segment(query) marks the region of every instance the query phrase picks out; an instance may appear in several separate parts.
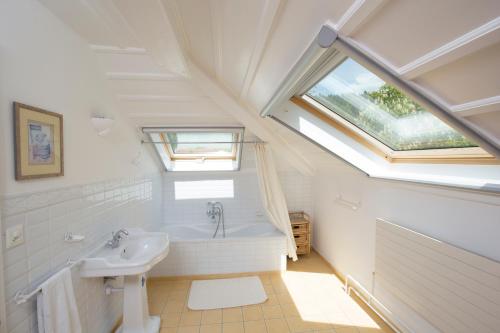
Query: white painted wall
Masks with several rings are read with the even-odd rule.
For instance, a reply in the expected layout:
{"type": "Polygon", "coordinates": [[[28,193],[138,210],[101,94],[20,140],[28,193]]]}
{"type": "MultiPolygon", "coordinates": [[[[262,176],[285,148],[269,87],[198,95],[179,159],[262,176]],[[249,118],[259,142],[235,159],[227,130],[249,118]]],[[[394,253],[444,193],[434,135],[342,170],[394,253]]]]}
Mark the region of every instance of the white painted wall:
{"type": "Polygon", "coordinates": [[[143,162],[140,168],[131,164],[131,161],[142,149],[132,127],[124,120],[109,93],[103,74],[99,70],[95,57],[86,43],[37,1],[25,0],[7,0],[0,3],[0,93],[0,128],[2,159],[2,171],[0,175],[0,192],[11,194],[88,182],[104,180],[110,177],[120,177],[141,173],[146,174],[158,169],[149,154],[144,154],[143,162]],[[18,182],[14,181],[12,101],[20,102],[63,114],[64,118],[64,148],[65,176],[36,181],[18,182]],[[116,122],[112,133],[107,137],[98,137],[90,123],[91,114],[98,114],[114,118],[116,122]]]}
{"type": "MultiPolygon", "coordinates": [[[[500,261],[500,244],[497,239],[500,232],[500,197],[448,189],[371,179],[352,169],[340,165],[318,170],[313,182],[314,212],[313,245],[338,271],[345,275],[351,275],[368,290],[372,291],[375,245],[375,218],[382,218],[416,231],[489,258],[500,261]],[[341,195],[346,201],[361,202],[360,208],[355,211],[343,205],[335,204],[336,195],[341,195]]],[[[407,320],[413,323],[415,332],[430,332],[421,319],[414,315],[409,314],[407,320]]],[[[381,295],[379,289],[379,296],[388,302],[387,306],[402,306],[388,296],[381,295]]]]}
{"type": "MultiPolygon", "coordinates": [[[[158,176],[159,167],[147,148],[142,147],[132,126],[120,115],[93,54],[87,44],[36,0],[6,0],[0,2],[0,188],[2,212],[2,236],[6,226],[22,224],[27,235],[25,243],[2,253],[7,298],[11,300],[14,291],[27,287],[42,275],[57,270],[66,255],[76,259],[121,223],[150,224],[160,219],[161,211],[157,205],[151,206],[153,194],[144,200],[145,189],[137,191],[127,186],[149,175],[161,182],[158,176]],[[17,182],[14,177],[13,129],[12,104],[13,100],[63,114],[64,118],[64,153],[65,177],[17,182]],[[98,114],[116,119],[114,129],[108,137],[99,137],[90,124],[91,114],[98,114]],[[61,242],[62,233],[76,227],[89,238],[89,242],[70,248],[61,242]],[[102,202],[96,205],[87,200],[88,190],[103,191],[113,185],[112,197],[95,193],[102,202]],[[137,213],[148,212],[148,217],[129,220],[123,218],[129,209],[137,213]],[[141,164],[134,166],[131,162],[140,151],[142,155],[141,164]],[[61,200],[78,201],[78,205],[69,204],[61,211],[61,200]],[[69,215],[56,219],[54,213],[58,211],[69,215]],[[41,211],[32,207],[44,203],[41,211]],[[64,193],[56,197],[52,193],[64,193]]],[[[87,332],[107,332],[119,315],[121,297],[106,298],[102,292],[102,282],[95,279],[84,281],[76,275],[74,279],[79,309],[87,332]]],[[[7,307],[9,332],[37,331],[33,303],[20,307],[9,301],[7,307]]],[[[157,200],[162,193],[158,189],[153,196],[157,200]]],[[[7,331],[3,325],[0,331],[7,331]]]]}
{"type": "Polygon", "coordinates": [[[354,139],[291,102],[288,102],[285,108],[273,113],[274,117],[287,124],[306,137],[322,146],[326,149],[373,177],[396,180],[402,179],[414,182],[438,184],[475,189],[487,189],[493,191],[500,192],[500,166],[494,164],[490,165],[456,164],[397,163],[390,163],[354,139]]]}

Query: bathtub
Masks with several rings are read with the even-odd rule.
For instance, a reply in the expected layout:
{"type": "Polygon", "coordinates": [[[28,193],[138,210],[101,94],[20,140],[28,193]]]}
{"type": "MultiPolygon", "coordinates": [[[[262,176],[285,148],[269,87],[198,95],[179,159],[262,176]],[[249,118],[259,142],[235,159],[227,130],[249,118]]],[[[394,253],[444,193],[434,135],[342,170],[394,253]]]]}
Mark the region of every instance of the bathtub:
{"type": "Polygon", "coordinates": [[[204,224],[173,224],[163,226],[160,230],[169,233],[170,249],[168,256],[151,270],[150,277],[219,274],[252,272],[282,271],[286,269],[286,237],[270,223],[262,223],[234,224],[226,225],[226,237],[222,238],[221,228],[216,238],[212,238],[216,226],[208,222],[204,224]]]}

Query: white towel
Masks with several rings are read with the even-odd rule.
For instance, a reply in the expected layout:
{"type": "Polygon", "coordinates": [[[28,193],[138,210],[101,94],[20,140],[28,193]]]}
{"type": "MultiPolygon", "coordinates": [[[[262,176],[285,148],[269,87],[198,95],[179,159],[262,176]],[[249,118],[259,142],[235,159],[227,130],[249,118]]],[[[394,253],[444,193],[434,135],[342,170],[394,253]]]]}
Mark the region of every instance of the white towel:
{"type": "Polygon", "coordinates": [[[42,290],[37,297],[37,307],[38,327],[39,333],[81,333],[82,330],[74,293],[71,276],[71,272],[69,268],[64,268],[59,272],[42,284],[42,290]]]}

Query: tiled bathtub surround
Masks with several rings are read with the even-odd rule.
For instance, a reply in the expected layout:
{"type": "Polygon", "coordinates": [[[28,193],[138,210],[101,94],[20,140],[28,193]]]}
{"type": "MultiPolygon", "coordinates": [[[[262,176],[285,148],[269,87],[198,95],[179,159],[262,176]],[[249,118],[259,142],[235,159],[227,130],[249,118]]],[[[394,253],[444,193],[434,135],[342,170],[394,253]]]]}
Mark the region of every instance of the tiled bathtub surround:
{"type": "MultiPolygon", "coordinates": [[[[252,151],[246,149],[242,166],[242,170],[238,172],[182,173],[167,172],[163,176],[163,223],[167,225],[211,225],[206,214],[207,201],[219,201],[223,204],[226,227],[241,224],[267,223],[267,219],[262,204],[252,151]]],[[[171,243],[171,250],[166,259],[152,270],[152,276],[215,274],[260,271],[277,271],[284,268],[283,260],[286,249],[285,239],[275,239],[255,236],[247,238],[195,241],[176,241],[171,243]]],[[[313,204],[311,193],[311,178],[303,175],[292,169],[278,171],[289,210],[303,210],[312,216],[313,204]]]]}
{"type": "MultiPolygon", "coordinates": [[[[23,289],[30,290],[65,264],[68,259],[77,260],[110,237],[112,231],[124,226],[150,228],[156,222],[161,220],[161,176],[157,174],[136,178],[126,178],[59,189],[43,192],[4,197],[2,201],[2,213],[3,235],[8,227],[20,224],[24,226],[25,244],[4,251],[4,270],[7,307],[7,324],[8,332],[37,332],[36,321],[36,311],[34,300],[20,306],[15,304],[12,299],[16,292],[23,289]],[[66,232],[85,235],[85,241],[78,243],[64,243],[63,238],[66,232]]],[[[121,294],[105,297],[102,279],[83,279],[79,277],[77,269],[73,269],[73,281],[79,310],[84,332],[108,332],[121,313],[121,294]]]]}
{"type": "Polygon", "coordinates": [[[247,237],[239,238],[215,240],[211,239],[207,240],[179,241],[171,242],[170,251],[166,259],[153,268],[151,272],[151,276],[171,276],[194,275],[217,274],[249,272],[257,272],[278,271],[286,269],[286,241],[284,237],[247,237]]]}

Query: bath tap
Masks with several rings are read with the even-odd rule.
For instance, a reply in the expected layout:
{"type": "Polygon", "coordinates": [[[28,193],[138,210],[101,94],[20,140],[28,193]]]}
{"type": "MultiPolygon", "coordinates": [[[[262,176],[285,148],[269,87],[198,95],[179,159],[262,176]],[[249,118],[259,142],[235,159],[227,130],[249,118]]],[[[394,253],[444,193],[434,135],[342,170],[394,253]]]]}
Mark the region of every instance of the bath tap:
{"type": "Polygon", "coordinates": [[[223,238],[225,238],[225,230],[224,215],[223,206],[221,202],[220,202],[211,201],[207,203],[207,215],[210,219],[212,223],[215,223],[217,217],[217,226],[212,238],[215,238],[219,230],[221,223],[222,225],[223,238]]]}
{"type": "Polygon", "coordinates": [[[206,213],[209,218],[210,218],[211,222],[216,222],[216,217],[218,217],[220,213],[220,209],[219,204],[222,205],[220,202],[211,201],[207,203],[207,211],[206,213]]]}
{"type": "Polygon", "coordinates": [[[120,240],[124,238],[124,236],[128,236],[129,234],[129,232],[125,229],[121,229],[114,233],[112,233],[112,237],[113,236],[111,240],[107,241],[106,246],[111,248],[113,249],[119,246],[120,240]]]}

